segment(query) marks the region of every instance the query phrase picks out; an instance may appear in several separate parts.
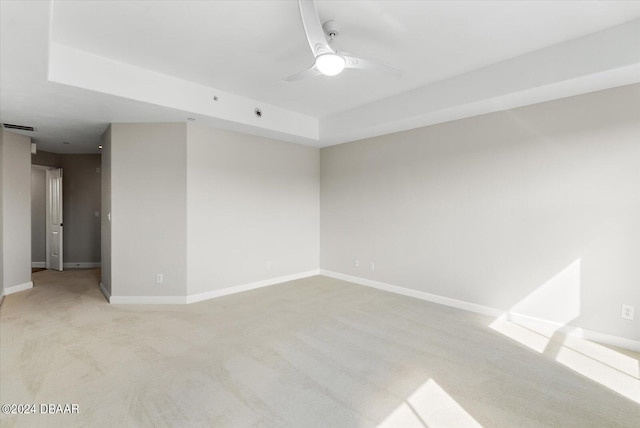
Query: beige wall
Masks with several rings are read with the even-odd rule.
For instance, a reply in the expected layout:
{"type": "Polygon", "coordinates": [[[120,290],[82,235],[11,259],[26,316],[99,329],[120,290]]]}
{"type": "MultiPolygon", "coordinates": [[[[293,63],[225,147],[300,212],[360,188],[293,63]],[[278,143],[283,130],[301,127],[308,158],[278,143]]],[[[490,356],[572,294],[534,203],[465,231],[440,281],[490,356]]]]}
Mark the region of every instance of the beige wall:
{"type": "Polygon", "coordinates": [[[2,182],[2,268],[2,289],[31,283],[31,225],[30,218],[31,202],[30,195],[31,191],[30,138],[2,130],[1,137],[2,162],[1,166],[2,182]]]}
{"type": "Polygon", "coordinates": [[[56,168],[60,167],[60,158],[61,154],[52,153],[40,150],[37,150],[36,154],[31,156],[31,161],[32,165],[38,165],[43,166],[56,167],[56,168]]]}
{"type": "Polygon", "coordinates": [[[110,202],[112,217],[110,225],[103,220],[103,284],[113,297],[141,297],[184,296],[212,292],[225,288],[318,269],[319,254],[319,149],[193,125],[177,124],[113,124],[103,139],[103,217],[107,214],[110,202]],[[156,284],[156,276],[161,272],[164,277],[164,284],[156,284]]]}
{"type": "Polygon", "coordinates": [[[621,304],[640,306],[640,237],[638,184],[640,180],[640,118],[640,85],[633,85],[321,149],[319,166],[317,149],[188,124],[113,124],[111,130],[110,179],[103,180],[103,186],[111,185],[111,293],[116,296],[186,296],[314,269],[318,266],[318,211],[320,219],[320,268],[383,282],[411,289],[637,340],[640,336],[639,322],[620,319],[621,304]],[[155,284],[156,273],[164,273],[165,285],[155,284]],[[318,210],[318,172],[320,176],[320,206],[318,210]],[[375,261],[375,270],[368,270],[369,261],[375,261]],[[352,266],[355,258],[360,259],[360,268],[352,266]]]}
{"type": "Polygon", "coordinates": [[[111,197],[111,294],[117,296],[184,296],[186,292],[186,124],[125,124],[117,123],[111,125],[110,169],[111,197]],[[163,284],[156,284],[156,274],[163,274],[163,284]]]}
{"type": "Polygon", "coordinates": [[[4,222],[4,210],[3,206],[4,200],[4,165],[3,161],[4,157],[3,155],[4,149],[4,136],[0,130],[0,305],[3,302],[4,290],[4,240],[3,236],[4,222]]]}
{"type": "Polygon", "coordinates": [[[321,268],[504,310],[513,309],[524,314],[636,340],[640,339],[639,322],[620,319],[621,304],[640,305],[640,85],[633,85],[321,149],[321,268]],[[375,261],[375,270],[369,270],[368,261],[375,261]],[[360,268],[354,268],[354,258],[360,259],[360,268]]]}
{"type": "Polygon", "coordinates": [[[96,217],[95,212],[100,213],[100,191],[101,175],[97,170],[101,167],[101,156],[97,154],[65,154],[59,156],[63,174],[64,245],[64,262],[69,264],[80,263],[95,263],[100,262],[100,217],[96,217]]]}
{"type": "Polygon", "coordinates": [[[319,254],[319,150],[314,148],[189,124],[187,144],[188,278],[188,294],[194,294],[317,269],[319,254]]]}
{"type": "MultiPolygon", "coordinates": [[[[31,251],[31,262],[42,264],[46,262],[46,183],[45,170],[32,167],[31,172],[31,251]]],[[[63,238],[66,239],[66,234],[63,238]]]]}
{"type": "Polygon", "coordinates": [[[111,124],[102,136],[101,171],[101,284],[110,295],[111,293],[111,223],[110,219],[111,207],[111,124]]]}

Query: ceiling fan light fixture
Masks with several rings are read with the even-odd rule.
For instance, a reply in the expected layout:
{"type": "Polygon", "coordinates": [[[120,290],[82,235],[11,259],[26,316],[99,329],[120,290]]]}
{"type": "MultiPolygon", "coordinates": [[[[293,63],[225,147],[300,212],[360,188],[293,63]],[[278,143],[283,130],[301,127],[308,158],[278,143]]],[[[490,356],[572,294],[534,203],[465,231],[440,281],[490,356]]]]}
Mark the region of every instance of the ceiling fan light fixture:
{"type": "Polygon", "coordinates": [[[316,66],[321,73],[327,76],[334,76],[342,72],[346,65],[346,61],[344,57],[335,53],[326,53],[318,56],[315,62],[316,66]]]}

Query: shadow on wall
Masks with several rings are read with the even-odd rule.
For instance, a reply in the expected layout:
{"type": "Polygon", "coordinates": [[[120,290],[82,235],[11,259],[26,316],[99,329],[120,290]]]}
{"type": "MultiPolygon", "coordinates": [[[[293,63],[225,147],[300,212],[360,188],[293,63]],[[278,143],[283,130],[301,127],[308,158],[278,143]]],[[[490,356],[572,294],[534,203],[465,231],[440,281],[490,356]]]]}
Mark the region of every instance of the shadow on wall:
{"type": "MultiPolygon", "coordinates": [[[[636,263],[640,252],[640,208],[637,184],[640,180],[637,106],[640,85],[588,94],[336,146],[322,148],[322,220],[321,268],[501,310],[513,307],[558,272],[580,257],[580,295],[562,308],[574,316],[570,323],[587,330],[636,341],[640,340],[638,325],[620,319],[620,304],[640,305],[640,264],[636,263]],[[375,270],[352,266],[354,259],[375,261],[375,270]]],[[[544,318],[545,312],[557,309],[544,306],[538,309],[539,318],[544,318]]]]}
{"type": "MultiPolygon", "coordinates": [[[[640,86],[633,85],[461,120],[321,149],[321,190],[322,212],[321,268],[481,306],[494,313],[506,312],[489,324],[511,345],[524,345],[509,367],[514,378],[535,379],[553,383],[555,374],[565,373],[574,385],[556,385],[555,392],[589,401],[592,397],[570,386],[600,384],[603,396],[615,398],[636,410],[640,397],[638,357],[581,339],[580,333],[612,335],[633,346],[640,338],[636,323],[620,319],[620,304],[639,305],[640,209],[637,184],[640,180],[637,107],[640,86]],[[353,265],[353,260],[375,260],[376,272],[353,265]],[[544,370],[531,370],[540,359],[545,361],[544,370]]],[[[430,379],[442,386],[481,423],[488,421],[477,409],[478,395],[460,393],[459,382],[449,382],[445,370],[417,378],[421,383],[430,379]]],[[[489,369],[495,369],[502,345],[479,335],[467,338],[466,352],[473,349],[478,360],[488,342],[497,349],[486,358],[489,369]],[[474,349],[469,344],[483,342],[474,349]]],[[[519,393],[507,398],[504,382],[491,385],[501,399],[520,406],[519,393]]],[[[540,407],[561,406],[559,398],[544,388],[540,407]]],[[[464,362],[450,372],[452,377],[465,370],[464,362]]],[[[589,417],[596,418],[599,403],[594,403],[589,417]]],[[[402,397],[410,396],[417,384],[402,393],[402,397]]]]}
{"type": "MultiPolygon", "coordinates": [[[[575,202],[576,215],[565,229],[565,249],[579,250],[581,255],[519,301],[491,324],[491,328],[532,349],[553,358],[561,364],[635,402],[640,404],[640,363],[638,359],[598,344],[583,340],[583,331],[572,324],[599,331],[605,319],[609,329],[621,319],[613,320],[619,315],[620,301],[629,298],[629,291],[621,291],[620,286],[629,285],[629,278],[637,277],[640,272],[632,258],[639,248],[633,237],[638,235],[634,198],[627,187],[614,185],[628,180],[623,171],[634,171],[634,160],[625,144],[589,145],[592,141],[597,141],[601,130],[591,128],[591,123],[584,123],[580,135],[569,137],[576,141],[583,141],[586,147],[581,159],[581,170],[569,174],[558,184],[564,184],[566,198],[575,202]],[[602,313],[612,315],[607,319],[584,318],[583,311],[600,307],[602,313]],[[603,284],[615,285],[603,293],[603,284]]],[[[535,137],[536,143],[544,146],[550,155],[571,159],[571,145],[556,144],[541,129],[562,129],[562,117],[544,116],[545,127],[520,116],[519,110],[506,111],[510,120],[535,137]]],[[[626,124],[621,123],[619,128],[625,130],[626,124]]],[[[550,257],[554,251],[548,251],[545,255],[550,257]]]]}
{"type": "MultiPolygon", "coordinates": [[[[581,259],[576,259],[490,324],[490,328],[540,354],[544,355],[565,367],[640,405],[640,363],[638,359],[607,347],[580,338],[581,330],[567,325],[580,316],[581,269],[581,259]]],[[[423,427],[438,426],[461,427],[479,427],[483,426],[431,377],[391,412],[377,427],[423,427]]]]}
{"type": "Polygon", "coordinates": [[[581,339],[581,329],[568,325],[580,316],[581,296],[581,259],[577,259],[531,293],[494,321],[490,326],[494,330],[518,342],[539,353],[544,354],[561,364],[582,375],[639,404],[640,404],[640,360],[601,345],[581,339]]]}

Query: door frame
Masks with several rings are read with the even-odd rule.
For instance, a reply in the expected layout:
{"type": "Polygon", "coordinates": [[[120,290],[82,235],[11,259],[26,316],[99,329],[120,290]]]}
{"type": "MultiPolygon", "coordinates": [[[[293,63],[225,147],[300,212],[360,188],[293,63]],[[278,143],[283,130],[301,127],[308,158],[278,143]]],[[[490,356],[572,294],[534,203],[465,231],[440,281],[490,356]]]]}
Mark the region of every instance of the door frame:
{"type": "MultiPolygon", "coordinates": [[[[47,225],[46,212],[47,201],[46,190],[47,185],[46,178],[46,171],[48,170],[55,169],[55,167],[46,166],[42,165],[35,164],[31,164],[32,170],[38,170],[44,172],[44,196],[40,203],[44,204],[45,210],[45,216],[43,225],[45,229],[44,233],[45,237],[45,261],[44,266],[40,264],[35,265],[32,257],[31,261],[31,267],[37,267],[41,268],[42,267],[47,268],[46,260],[48,248],[46,242],[47,238],[46,225],[47,225]]],[[[33,235],[33,227],[31,231],[33,235]]],[[[33,246],[33,241],[31,241],[31,242],[33,246]]]]}
{"type": "Polygon", "coordinates": [[[53,168],[45,171],[46,183],[46,234],[46,247],[47,251],[45,260],[46,269],[51,269],[59,271],[63,271],[64,255],[64,235],[63,220],[64,216],[63,207],[63,168],[53,168]],[[59,220],[54,228],[52,221],[52,217],[53,213],[52,208],[52,174],[59,175],[58,187],[57,204],[59,208],[59,220]],[[55,229],[58,235],[58,250],[57,263],[53,263],[52,258],[52,245],[51,237],[54,232],[55,229]]]}
{"type": "MultiPolygon", "coordinates": [[[[50,211],[49,196],[49,183],[48,176],[47,172],[60,169],[61,170],[63,169],[58,167],[40,165],[32,164],[32,168],[46,171],[45,172],[45,201],[44,201],[46,209],[45,222],[45,235],[46,233],[45,242],[45,269],[51,269],[51,252],[50,225],[50,221],[49,221],[51,213],[50,211]]],[[[62,198],[62,190],[61,192],[61,200],[62,198]]],[[[60,255],[63,257],[63,254],[60,255]]],[[[64,240],[64,234],[63,237],[64,240]]]]}

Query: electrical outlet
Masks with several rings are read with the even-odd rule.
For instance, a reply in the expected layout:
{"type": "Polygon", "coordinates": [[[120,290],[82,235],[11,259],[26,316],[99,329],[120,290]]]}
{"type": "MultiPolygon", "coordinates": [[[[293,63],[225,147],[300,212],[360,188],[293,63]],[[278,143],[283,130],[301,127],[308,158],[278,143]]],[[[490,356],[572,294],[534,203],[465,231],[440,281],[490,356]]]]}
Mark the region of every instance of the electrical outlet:
{"type": "Polygon", "coordinates": [[[630,305],[622,305],[621,318],[629,320],[633,320],[634,318],[634,307],[630,305]]]}
{"type": "Polygon", "coordinates": [[[266,261],[265,266],[267,270],[271,269],[271,261],[266,261]]]}
{"type": "Polygon", "coordinates": [[[162,284],[163,282],[163,274],[159,273],[158,275],[157,273],[156,280],[157,284],[162,284]]]}
{"type": "Polygon", "coordinates": [[[370,261],[369,266],[370,270],[375,270],[375,263],[374,261],[370,261]]]}
{"type": "Polygon", "coordinates": [[[357,268],[360,266],[360,262],[359,259],[354,259],[354,264],[353,264],[355,268],[357,268]]]}

